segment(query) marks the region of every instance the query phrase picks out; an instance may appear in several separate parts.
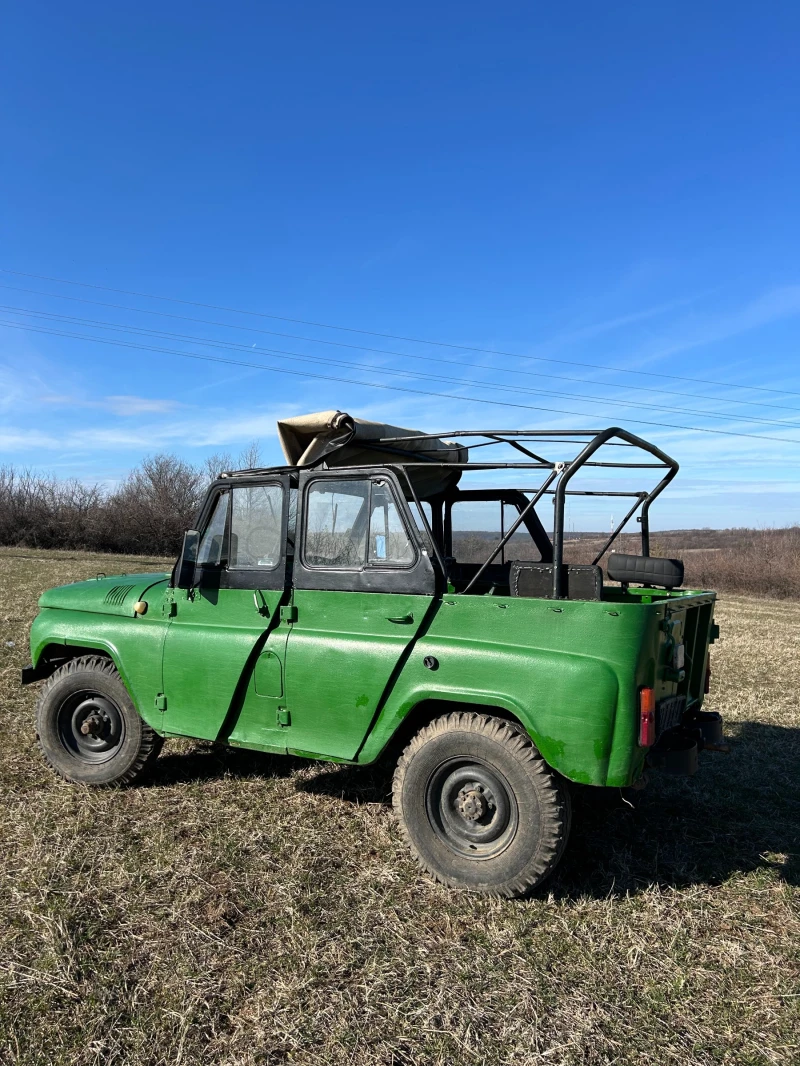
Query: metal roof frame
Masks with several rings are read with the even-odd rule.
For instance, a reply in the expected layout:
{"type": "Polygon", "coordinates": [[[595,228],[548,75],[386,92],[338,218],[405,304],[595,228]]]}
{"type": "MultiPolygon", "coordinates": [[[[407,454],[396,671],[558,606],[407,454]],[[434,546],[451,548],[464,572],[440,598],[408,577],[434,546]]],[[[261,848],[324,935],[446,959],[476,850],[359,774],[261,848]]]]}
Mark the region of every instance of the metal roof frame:
{"type": "MultiPolygon", "coordinates": [[[[433,466],[473,471],[506,469],[547,471],[543,484],[533,491],[532,499],[501,540],[465,590],[469,589],[500,552],[522,522],[526,513],[545,495],[554,495],[553,550],[553,599],[563,598],[562,566],[563,562],[565,501],[567,496],[592,496],[629,497],[635,500],[622,521],[616,526],[594,560],[596,565],[640,507],[642,556],[648,556],[650,551],[649,514],[651,505],[678,473],[679,464],[655,445],[620,427],[611,427],[604,429],[455,430],[451,432],[380,438],[369,443],[371,448],[386,453],[387,459],[383,466],[396,469],[397,474],[405,477],[440,563],[445,566],[408,472],[409,468],[433,466]],[[507,462],[447,463],[402,450],[402,442],[442,439],[476,438],[476,443],[466,445],[468,451],[505,443],[528,457],[528,462],[507,462]],[[652,490],[641,492],[568,489],[571,479],[584,467],[615,469],[642,469],[665,470],[665,474],[652,490]],[[592,457],[604,446],[633,448],[651,455],[657,462],[593,462],[592,457]],[[526,446],[526,442],[577,445],[581,450],[571,459],[551,461],[526,446]]],[[[249,477],[278,472],[297,471],[329,466],[324,457],[304,467],[273,467],[227,472],[221,478],[249,477]]],[[[341,470],[373,470],[377,464],[342,466],[341,470]]]]}

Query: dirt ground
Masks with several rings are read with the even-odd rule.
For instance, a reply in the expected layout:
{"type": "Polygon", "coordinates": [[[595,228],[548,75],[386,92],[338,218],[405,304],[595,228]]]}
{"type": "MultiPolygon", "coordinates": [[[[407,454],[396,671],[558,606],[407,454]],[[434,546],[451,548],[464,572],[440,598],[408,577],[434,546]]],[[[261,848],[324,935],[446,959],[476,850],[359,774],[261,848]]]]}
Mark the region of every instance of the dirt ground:
{"type": "Polygon", "coordinates": [[[0,1062],[54,1066],[190,1064],[552,1064],[756,1064],[800,1062],[800,604],[724,595],[717,612],[723,635],[713,652],[713,689],[708,706],[725,714],[733,752],[701,755],[701,772],[692,780],[653,779],[632,809],[614,792],[577,791],[571,845],[557,877],[534,898],[521,902],[488,900],[448,891],[422,876],[404,849],[387,801],[389,769],[356,770],[182,743],[167,744],[149,783],[128,790],[92,792],[56,780],[37,753],[32,716],[35,690],[19,688],[19,669],[28,660],[27,633],[40,592],[52,585],[142,564],[72,553],[0,549],[0,1062]]]}

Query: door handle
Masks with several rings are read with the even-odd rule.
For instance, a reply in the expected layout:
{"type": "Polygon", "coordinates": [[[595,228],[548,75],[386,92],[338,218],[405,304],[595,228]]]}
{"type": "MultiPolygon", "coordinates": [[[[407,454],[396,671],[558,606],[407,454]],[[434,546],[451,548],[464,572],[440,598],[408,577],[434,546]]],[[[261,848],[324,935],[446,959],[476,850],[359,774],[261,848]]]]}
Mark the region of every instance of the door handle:
{"type": "Polygon", "coordinates": [[[393,623],[398,624],[409,624],[413,623],[414,619],[412,612],[402,616],[388,617],[387,620],[393,623]]]}

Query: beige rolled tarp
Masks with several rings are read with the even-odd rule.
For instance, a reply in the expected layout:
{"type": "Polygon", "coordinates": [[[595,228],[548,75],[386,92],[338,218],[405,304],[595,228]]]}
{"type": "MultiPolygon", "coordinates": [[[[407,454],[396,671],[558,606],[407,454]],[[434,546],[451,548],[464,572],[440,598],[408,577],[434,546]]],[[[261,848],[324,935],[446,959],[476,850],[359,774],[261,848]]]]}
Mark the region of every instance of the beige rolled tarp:
{"type": "MultiPolygon", "coordinates": [[[[383,438],[405,438],[418,436],[420,431],[359,419],[338,410],[331,410],[281,420],[277,422],[278,435],[287,464],[294,466],[309,466],[323,459],[327,467],[339,467],[433,461],[439,463],[466,464],[468,460],[468,448],[457,443],[436,438],[424,440],[400,440],[384,446],[377,444],[383,438]]],[[[429,468],[417,466],[407,469],[415,490],[422,499],[454,486],[460,478],[461,469],[446,470],[433,465],[429,468]]]]}

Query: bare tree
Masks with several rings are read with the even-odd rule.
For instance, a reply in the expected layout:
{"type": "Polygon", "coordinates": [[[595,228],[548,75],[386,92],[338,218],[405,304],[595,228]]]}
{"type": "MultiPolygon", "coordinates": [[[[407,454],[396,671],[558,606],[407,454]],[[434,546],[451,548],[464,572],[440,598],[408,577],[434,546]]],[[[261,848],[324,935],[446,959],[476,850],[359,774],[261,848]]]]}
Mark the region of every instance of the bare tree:
{"type": "Polygon", "coordinates": [[[183,532],[192,525],[204,492],[205,480],[201,471],[174,455],[160,454],[146,459],[131,473],[110,499],[106,511],[118,543],[123,551],[170,554],[178,550],[183,532]]]}
{"type": "Polygon", "coordinates": [[[238,469],[246,470],[260,468],[263,464],[259,442],[253,439],[248,446],[239,453],[238,460],[238,469]]]}
{"type": "Polygon", "coordinates": [[[203,467],[205,473],[209,481],[213,481],[223,473],[235,469],[235,464],[233,458],[229,452],[217,452],[206,458],[203,467]]]}

